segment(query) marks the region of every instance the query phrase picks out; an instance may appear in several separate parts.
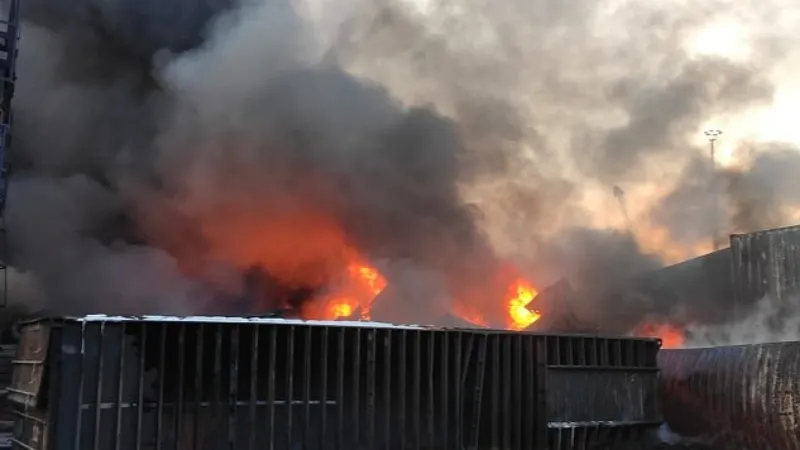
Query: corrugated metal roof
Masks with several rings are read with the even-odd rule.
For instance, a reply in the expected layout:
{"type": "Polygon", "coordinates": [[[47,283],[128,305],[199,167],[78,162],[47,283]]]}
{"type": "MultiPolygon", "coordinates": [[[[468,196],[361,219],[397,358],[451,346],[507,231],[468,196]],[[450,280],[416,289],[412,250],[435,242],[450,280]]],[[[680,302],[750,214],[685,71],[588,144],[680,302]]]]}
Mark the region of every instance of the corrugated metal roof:
{"type": "Polygon", "coordinates": [[[731,234],[731,237],[750,236],[755,236],[771,234],[777,234],[789,232],[795,232],[800,231],[800,225],[793,225],[791,226],[762,230],[746,233],[737,233],[731,234]]]}
{"type": "MultiPolygon", "coordinates": [[[[83,316],[42,317],[24,322],[29,324],[47,321],[88,323],[95,322],[158,322],[169,323],[246,324],[301,325],[314,326],[386,329],[461,331],[476,333],[501,334],[531,334],[547,336],[578,337],[583,337],[583,333],[557,333],[528,330],[522,331],[488,328],[477,328],[447,327],[417,324],[394,324],[385,322],[365,321],[337,321],[309,320],[266,317],[192,316],[170,316],[152,315],[130,316],[116,316],[100,314],[94,314],[83,316]]],[[[654,341],[658,338],[612,335],[601,334],[593,337],[609,339],[623,339],[631,341],[654,341]]]]}
{"type": "Polygon", "coordinates": [[[60,319],[81,322],[96,322],[100,321],[111,322],[132,322],[137,321],[160,322],[216,323],[242,323],[298,325],[332,326],[347,327],[388,328],[411,329],[425,328],[418,325],[398,325],[384,322],[364,321],[329,321],[292,319],[268,317],[239,317],[217,316],[168,316],[154,315],[132,316],[112,316],[101,314],[95,314],[78,317],[66,317],[60,319]]]}

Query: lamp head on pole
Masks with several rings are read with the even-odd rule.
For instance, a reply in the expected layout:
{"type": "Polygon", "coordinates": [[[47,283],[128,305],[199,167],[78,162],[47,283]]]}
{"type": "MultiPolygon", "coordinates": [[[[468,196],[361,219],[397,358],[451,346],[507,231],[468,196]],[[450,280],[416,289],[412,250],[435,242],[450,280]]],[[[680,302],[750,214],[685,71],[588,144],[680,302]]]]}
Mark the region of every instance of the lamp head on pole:
{"type": "Polygon", "coordinates": [[[709,129],[704,131],[704,135],[708,138],[709,142],[713,142],[716,141],[718,137],[722,134],[722,131],[718,129],[709,129]]]}

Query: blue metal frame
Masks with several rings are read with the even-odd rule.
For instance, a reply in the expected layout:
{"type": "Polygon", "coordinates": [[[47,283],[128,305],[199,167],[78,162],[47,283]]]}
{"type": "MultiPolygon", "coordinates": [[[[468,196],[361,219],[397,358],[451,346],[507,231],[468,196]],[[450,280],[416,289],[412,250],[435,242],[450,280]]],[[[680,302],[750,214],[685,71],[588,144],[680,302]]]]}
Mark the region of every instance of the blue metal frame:
{"type": "Polygon", "coordinates": [[[16,64],[18,52],[20,0],[8,0],[7,18],[0,20],[0,247],[0,276],[3,280],[2,295],[0,305],[5,306],[7,298],[7,274],[5,260],[8,256],[5,223],[5,210],[9,180],[9,166],[7,152],[10,147],[13,118],[11,103],[15,89],[16,75],[16,64]]]}

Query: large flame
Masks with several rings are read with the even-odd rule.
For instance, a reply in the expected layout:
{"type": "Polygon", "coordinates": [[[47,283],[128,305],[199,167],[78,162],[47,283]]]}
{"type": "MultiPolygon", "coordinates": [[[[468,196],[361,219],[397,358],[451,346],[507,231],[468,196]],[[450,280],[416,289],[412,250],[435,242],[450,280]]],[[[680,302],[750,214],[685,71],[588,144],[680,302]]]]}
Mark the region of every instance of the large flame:
{"type": "Polygon", "coordinates": [[[356,263],[350,265],[347,270],[348,282],[342,291],[338,292],[330,297],[325,302],[331,318],[351,317],[357,308],[359,312],[359,319],[369,320],[372,304],[377,296],[381,293],[386,286],[386,281],[376,268],[364,264],[356,263]]]}
{"type": "Polygon", "coordinates": [[[527,328],[540,319],[541,315],[538,311],[530,309],[531,303],[538,295],[538,291],[534,288],[525,279],[520,279],[515,282],[510,289],[510,298],[506,299],[509,317],[508,328],[515,330],[522,330],[527,328]]]}
{"type": "MultiPolygon", "coordinates": [[[[191,236],[182,236],[180,232],[161,225],[158,219],[164,215],[148,214],[155,221],[142,223],[151,240],[160,242],[176,256],[183,271],[193,276],[204,277],[207,261],[213,260],[244,270],[259,268],[277,283],[290,289],[321,289],[325,290],[302,304],[300,313],[303,318],[322,320],[350,319],[371,320],[373,304],[387,286],[388,281],[360,250],[333,216],[301,202],[288,199],[273,208],[255,209],[223,204],[212,215],[195,212],[192,216],[199,225],[203,245],[194,245],[191,236]]],[[[538,291],[511,266],[492,259],[491,255],[479,255],[477,259],[486,262],[487,280],[470,279],[463,283],[469,275],[453,274],[447,281],[454,297],[450,312],[464,320],[480,327],[501,327],[514,330],[524,330],[540,319],[540,313],[531,308],[538,291]]],[[[265,302],[254,309],[262,311],[276,306],[265,302]]],[[[435,323],[440,317],[431,317],[431,323],[435,323]]]]}
{"type": "Polygon", "coordinates": [[[375,268],[359,259],[350,263],[341,278],[336,282],[327,295],[313,301],[313,305],[304,314],[314,318],[333,320],[352,317],[358,312],[358,320],[370,320],[370,313],[372,305],[376,298],[386,287],[386,281],[379,271],[375,268]]]}
{"type": "MultiPolygon", "coordinates": [[[[378,269],[366,263],[364,259],[359,257],[349,264],[346,271],[326,295],[314,300],[312,305],[304,313],[305,317],[332,320],[347,318],[362,320],[370,320],[372,307],[375,300],[386,287],[387,282],[378,269]]],[[[542,316],[539,312],[531,309],[531,304],[539,293],[526,279],[518,278],[509,285],[505,298],[493,300],[504,303],[506,312],[505,327],[512,330],[523,330],[529,327],[542,316]]],[[[452,312],[461,319],[478,326],[489,327],[490,323],[482,311],[464,302],[455,302],[452,312]]]]}

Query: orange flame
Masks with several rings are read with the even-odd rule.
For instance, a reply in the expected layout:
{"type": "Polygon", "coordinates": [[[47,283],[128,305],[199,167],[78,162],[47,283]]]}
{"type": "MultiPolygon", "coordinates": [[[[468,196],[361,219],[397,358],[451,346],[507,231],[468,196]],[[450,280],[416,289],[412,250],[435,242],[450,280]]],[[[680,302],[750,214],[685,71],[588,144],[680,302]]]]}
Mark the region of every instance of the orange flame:
{"type": "Polygon", "coordinates": [[[329,307],[331,315],[335,318],[346,317],[350,317],[353,313],[353,306],[349,303],[338,303],[332,305],[329,307]]]}
{"type": "Polygon", "coordinates": [[[386,288],[386,281],[376,268],[362,263],[353,263],[348,266],[345,280],[334,293],[322,299],[325,309],[325,318],[334,319],[349,317],[353,315],[357,308],[359,308],[359,320],[370,320],[370,311],[375,298],[386,288]]]}
{"type": "MultiPolygon", "coordinates": [[[[164,248],[175,257],[182,272],[215,285],[219,282],[222,293],[231,287],[209,275],[208,264],[213,261],[245,271],[257,268],[286,289],[330,287],[330,292],[302,304],[301,316],[308,319],[336,319],[353,317],[356,313],[362,320],[370,318],[373,303],[388,284],[382,274],[362,257],[338,222],[337,218],[306,203],[302,192],[292,195],[284,195],[284,191],[276,189],[277,194],[265,198],[259,197],[257,204],[230,202],[228,196],[213,197],[200,203],[182,200],[175,202],[150,197],[140,225],[149,242],[164,248]],[[184,232],[183,225],[191,227],[189,232],[184,232]]],[[[474,272],[456,272],[446,283],[456,301],[451,312],[467,321],[482,327],[497,326],[517,330],[525,329],[540,318],[540,312],[528,309],[538,292],[510,265],[479,254],[476,259],[489,262],[474,272]],[[468,277],[470,286],[459,286],[468,277]]],[[[304,184],[325,188],[325,180],[311,176],[304,184]]],[[[264,301],[264,307],[273,308],[273,301],[264,301]]]]}
{"type": "Polygon", "coordinates": [[[477,311],[462,303],[454,303],[452,307],[454,315],[465,321],[477,326],[484,327],[490,327],[484,316],[477,311]]]}
{"type": "Polygon", "coordinates": [[[681,348],[683,347],[685,339],[685,330],[681,327],[673,325],[660,323],[646,323],[638,327],[635,333],[637,335],[647,337],[656,337],[662,339],[662,348],[668,349],[681,348]]]}
{"type": "MultiPolygon", "coordinates": [[[[349,265],[344,278],[330,294],[320,299],[318,303],[321,307],[315,315],[312,310],[309,315],[332,320],[351,317],[358,311],[358,320],[370,320],[370,313],[374,300],[385,289],[387,282],[378,270],[359,259],[349,265]]],[[[540,312],[530,309],[531,304],[538,294],[537,290],[526,280],[520,278],[513,282],[508,289],[508,295],[504,301],[507,314],[506,323],[506,328],[513,330],[524,330],[541,318],[540,312]]],[[[463,302],[456,302],[453,306],[453,313],[462,319],[477,326],[486,327],[490,326],[484,315],[481,311],[463,302]]]]}
{"type": "Polygon", "coordinates": [[[534,288],[525,280],[520,279],[515,282],[511,288],[510,298],[507,301],[509,318],[508,327],[513,330],[522,330],[527,328],[541,318],[541,314],[537,311],[529,309],[529,304],[538,296],[538,291],[534,288]]]}

